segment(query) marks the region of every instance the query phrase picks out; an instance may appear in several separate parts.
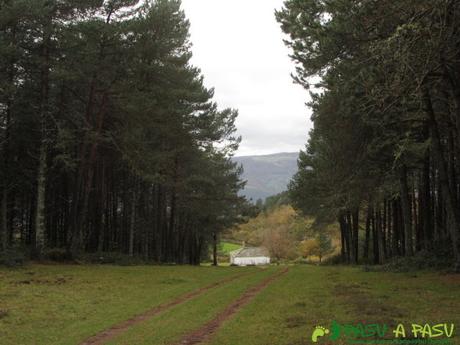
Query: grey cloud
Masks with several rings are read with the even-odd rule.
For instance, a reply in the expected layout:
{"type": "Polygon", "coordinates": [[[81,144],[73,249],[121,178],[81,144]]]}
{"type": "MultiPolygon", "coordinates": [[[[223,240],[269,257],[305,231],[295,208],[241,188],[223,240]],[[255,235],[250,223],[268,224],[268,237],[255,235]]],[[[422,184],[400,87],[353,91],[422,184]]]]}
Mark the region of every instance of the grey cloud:
{"type": "Polygon", "coordinates": [[[193,54],[192,63],[202,69],[207,87],[215,87],[215,99],[221,107],[231,107],[239,110],[238,131],[244,137],[237,155],[264,154],[285,151],[292,152],[303,148],[311,125],[309,109],[305,105],[309,94],[298,85],[293,84],[290,74],[295,68],[288,56],[290,50],[282,43],[283,35],[274,17],[274,10],[281,8],[283,0],[183,0],[183,8],[191,23],[191,40],[193,44],[193,54]]]}

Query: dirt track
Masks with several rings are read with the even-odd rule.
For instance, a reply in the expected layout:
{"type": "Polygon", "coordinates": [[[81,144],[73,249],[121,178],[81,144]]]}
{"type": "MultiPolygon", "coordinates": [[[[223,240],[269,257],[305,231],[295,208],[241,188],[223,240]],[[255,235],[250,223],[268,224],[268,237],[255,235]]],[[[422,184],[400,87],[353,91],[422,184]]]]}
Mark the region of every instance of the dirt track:
{"type": "Polygon", "coordinates": [[[250,288],[242,295],[239,298],[229,305],[213,319],[208,322],[198,329],[186,335],[177,343],[174,345],[189,345],[198,344],[209,339],[225,321],[235,314],[238,310],[248,303],[260,292],[272,282],[287,272],[290,269],[286,267],[281,271],[268,277],[258,284],[250,288]]]}
{"type": "Polygon", "coordinates": [[[196,290],[185,294],[171,301],[153,308],[130,319],[121,322],[89,338],[79,345],[101,345],[121,334],[134,325],[149,319],[158,314],[175,306],[183,303],[204,293],[209,290],[230,282],[246,274],[240,274],[222,280],[196,290]]]}

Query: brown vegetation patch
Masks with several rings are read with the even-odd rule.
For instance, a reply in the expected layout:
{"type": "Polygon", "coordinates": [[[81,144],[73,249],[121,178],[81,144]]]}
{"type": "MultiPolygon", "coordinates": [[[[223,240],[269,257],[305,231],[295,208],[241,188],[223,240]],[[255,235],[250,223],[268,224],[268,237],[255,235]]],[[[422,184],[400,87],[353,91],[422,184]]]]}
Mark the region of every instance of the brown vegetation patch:
{"type": "Polygon", "coordinates": [[[390,305],[388,305],[385,301],[389,296],[376,297],[369,294],[370,287],[360,284],[355,283],[351,284],[339,284],[334,286],[334,294],[344,302],[349,307],[355,312],[359,313],[363,316],[363,320],[357,320],[357,322],[370,323],[379,323],[394,324],[396,323],[395,318],[402,318],[405,314],[400,308],[390,305]]]}
{"type": "Polygon", "coordinates": [[[306,338],[302,338],[302,339],[295,340],[294,342],[291,342],[287,345],[311,345],[311,340],[310,340],[306,338]]]}
{"type": "Polygon", "coordinates": [[[456,273],[454,274],[448,273],[450,274],[441,275],[440,278],[441,281],[448,284],[452,284],[457,286],[460,285],[460,274],[456,273]]]}
{"type": "Polygon", "coordinates": [[[296,302],[293,306],[297,308],[304,308],[308,305],[304,302],[302,301],[300,302],[296,302]]]}
{"type": "Polygon", "coordinates": [[[295,328],[303,326],[308,323],[308,318],[304,315],[294,315],[296,316],[291,316],[285,319],[286,328],[295,328]]]}
{"type": "Polygon", "coordinates": [[[9,312],[7,309],[0,309],[0,319],[4,318],[8,316],[9,312]]]}
{"type": "Polygon", "coordinates": [[[71,279],[72,278],[58,277],[54,279],[44,279],[36,278],[26,279],[18,281],[14,281],[10,283],[18,285],[28,285],[32,284],[43,285],[59,285],[64,284],[70,281],[71,279]]]}

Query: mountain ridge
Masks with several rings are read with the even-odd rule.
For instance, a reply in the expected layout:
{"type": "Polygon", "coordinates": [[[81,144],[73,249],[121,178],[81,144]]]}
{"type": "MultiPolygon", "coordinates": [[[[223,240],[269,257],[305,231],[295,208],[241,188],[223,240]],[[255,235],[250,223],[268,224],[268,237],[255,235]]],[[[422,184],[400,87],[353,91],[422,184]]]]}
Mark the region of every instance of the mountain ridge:
{"type": "Polygon", "coordinates": [[[231,158],[245,158],[249,157],[253,158],[262,157],[274,156],[283,155],[294,155],[298,156],[299,154],[299,152],[277,152],[279,153],[274,153],[255,155],[236,155],[231,158]]]}
{"type": "Polygon", "coordinates": [[[244,167],[242,177],[247,183],[244,189],[239,193],[256,202],[259,199],[264,199],[269,196],[285,191],[290,180],[297,170],[297,164],[298,152],[282,152],[264,155],[256,155],[236,156],[231,159],[244,167]]]}

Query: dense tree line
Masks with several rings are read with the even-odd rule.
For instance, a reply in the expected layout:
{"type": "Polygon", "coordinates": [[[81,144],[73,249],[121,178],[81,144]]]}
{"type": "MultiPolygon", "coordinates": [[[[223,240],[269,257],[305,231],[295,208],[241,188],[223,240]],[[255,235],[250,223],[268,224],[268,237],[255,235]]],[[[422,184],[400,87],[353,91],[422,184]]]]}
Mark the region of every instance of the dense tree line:
{"type": "Polygon", "coordinates": [[[394,256],[411,256],[420,251],[430,251],[453,259],[460,271],[459,237],[460,228],[460,2],[453,0],[405,0],[401,1],[381,0],[287,0],[282,10],[277,13],[277,18],[288,37],[287,43],[292,49],[292,57],[297,66],[295,80],[307,88],[313,87],[311,106],[314,126],[305,151],[301,153],[298,172],[290,185],[290,195],[296,206],[308,214],[314,214],[319,222],[337,220],[340,224],[343,258],[349,262],[370,261],[381,263],[394,256]]]}
{"type": "Polygon", "coordinates": [[[0,0],[0,7],[0,239],[1,250],[17,246],[30,249],[37,258],[51,248],[63,248],[75,258],[85,252],[120,252],[161,262],[198,263],[217,233],[237,220],[244,200],[236,194],[242,186],[239,167],[228,159],[238,146],[234,123],[237,112],[231,109],[219,110],[212,100],[213,91],[204,87],[200,70],[190,64],[189,24],[177,0],[138,1],[134,0],[0,0]]]}
{"type": "Polygon", "coordinates": [[[284,205],[288,205],[291,203],[289,198],[289,194],[288,191],[283,191],[283,192],[270,196],[266,198],[262,208],[264,212],[270,211],[270,210],[284,205]]]}

